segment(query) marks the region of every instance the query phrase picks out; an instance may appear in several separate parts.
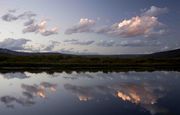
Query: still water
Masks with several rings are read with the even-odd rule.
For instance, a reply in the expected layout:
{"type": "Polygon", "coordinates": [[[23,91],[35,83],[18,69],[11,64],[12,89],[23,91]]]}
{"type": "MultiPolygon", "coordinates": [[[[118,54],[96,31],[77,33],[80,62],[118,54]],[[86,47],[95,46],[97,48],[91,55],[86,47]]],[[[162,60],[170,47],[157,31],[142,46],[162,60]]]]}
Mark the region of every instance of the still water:
{"type": "Polygon", "coordinates": [[[0,73],[0,115],[180,115],[180,72],[175,72],[157,71],[155,72],[111,72],[107,73],[99,72],[75,72],[67,73],[65,72],[49,74],[45,72],[39,73],[22,72],[8,73],[0,73]]]}

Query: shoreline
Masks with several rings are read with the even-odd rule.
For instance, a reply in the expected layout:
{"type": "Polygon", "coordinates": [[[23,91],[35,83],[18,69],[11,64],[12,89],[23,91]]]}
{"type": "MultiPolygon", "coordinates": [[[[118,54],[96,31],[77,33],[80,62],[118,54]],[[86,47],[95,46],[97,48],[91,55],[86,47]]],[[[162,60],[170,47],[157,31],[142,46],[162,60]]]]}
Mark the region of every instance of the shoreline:
{"type": "Polygon", "coordinates": [[[150,72],[155,71],[180,71],[180,69],[178,65],[148,65],[144,66],[134,65],[126,65],[110,64],[112,65],[105,64],[100,66],[99,64],[88,65],[84,64],[78,64],[74,65],[72,64],[56,65],[52,65],[46,66],[33,64],[33,65],[24,66],[20,65],[16,65],[10,66],[11,65],[5,66],[0,66],[0,72],[19,72],[23,71],[36,72],[44,72],[42,71],[53,72],[74,71],[85,72],[87,71],[92,72],[96,72],[100,71],[107,72],[122,72],[135,71],[139,72],[148,71],[150,72]]]}

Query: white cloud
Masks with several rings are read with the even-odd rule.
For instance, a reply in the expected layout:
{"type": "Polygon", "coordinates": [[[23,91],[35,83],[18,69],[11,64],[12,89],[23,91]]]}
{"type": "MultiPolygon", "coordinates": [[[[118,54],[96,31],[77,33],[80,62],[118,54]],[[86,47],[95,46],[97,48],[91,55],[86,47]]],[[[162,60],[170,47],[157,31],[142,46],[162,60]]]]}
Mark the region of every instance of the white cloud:
{"type": "Polygon", "coordinates": [[[112,36],[121,37],[135,37],[140,36],[149,37],[155,35],[161,35],[168,31],[166,30],[165,25],[160,22],[159,23],[158,17],[155,16],[159,14],[165,13],[167,9],[165,8],[160,8],[153,6],[152,7],[140,16],[136,16],[131,18],[132,19],[125,19],[121,21],[118,23],[113,24],[111,27],[105,27],[97,30],[94,32],[104,34],[112,36]]]}
{"type": "Polygon", "coordinates": [[[132,18],[128,20],[124,20],[120,22],[115,24],[111,27],[110,31],[109,31],[106,33],[114,36],[129,37],[143,36],[147,37],[151,35],[156,33],[160,33],[162,31],[161,29],[163,26],[163,24],[159,22],[157,17],[151,16],[152,17],[148,16],[140,16],[142,17],[137,16],[136,17],[132,17],[132,18]]]}
{"type": "Polygon", "coordinates": [[[65,33],[66,34],[81,33],[88,32],[92,32],[93,31],[92,28],[95,24],[96,22],[93,20],[85,18],[81,18],[78,24],[66,30],[65,33]]]}
{"type": "Polygon", "coordinates": [[[58,28],[56,27],[53,28],[49,30],[44,30],[46,31],[40,33],[42,34],[40,35],[47,36],[55,34],[58,34],[58,28]]]}
{"type": "Polygon", "coordinates": [[[56,27],[51,28],[53,29],[47,29],[47,21],[46,20],[42,20],[39,24],[35,24],[34,21],[35,20],[30,20],[23,25],[27,26],[23,29],[23,33],[33,33],[31,32],[39,33],[44,36],[48,36],[53,35],[58,33],[58,28],[56,27]]]}
{"type": "Polygon", "coordinates": [[[167,13],[168,12],[168,8],[164,7],[165,8],[160,8],[155,6],[151,6],[151,8],[143,13],[143,15],[150,16],[157,16],[161,14],[167,13]]]}
{"type": "Polygon", "coordinates": [[[125,19],[119,22],[114,24],[111,26],[106,26],[102,28],[98,29],[96,29],[94,28],[95,22],[94,20],[88,19],[80,19],[79,23],[71,28],[67,29],[65,33],[65,34],[82,33],[86,32],[87,33],[92,33],[105,34],[110,36],[119,37],[125,37],[123,38],[130,37],[136,37],[138,36],[151,37],[155,35],[161,35],[167,32],[166,27],[164,24],[159,21],[157,16],[161,14],[169,12],[167,8],[160,8],[153,6],[151,6],[150,9],[149,9],[145,11],[139,16],[135,16],[130,19],[125,19]]]}

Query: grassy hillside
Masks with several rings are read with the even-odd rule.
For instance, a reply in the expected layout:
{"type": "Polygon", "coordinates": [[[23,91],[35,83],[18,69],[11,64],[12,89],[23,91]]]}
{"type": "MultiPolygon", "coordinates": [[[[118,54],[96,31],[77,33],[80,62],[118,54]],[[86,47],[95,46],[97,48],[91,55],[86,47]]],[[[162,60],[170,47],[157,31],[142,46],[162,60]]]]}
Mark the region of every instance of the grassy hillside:
{"type": "Polygon", "coordinates": [[[180,60],[180,56],[178,52],[180,52],[180,50],[178,50],[174,51],[162,52],[149,55],[129,55],[109,56],[91,56],[71,55],[67,55],[55,53],[24,53],[12,52],[10,53],[7,51],[3,53],[0,53],[0,68],[3,69],[9,69],[28,68],[35,69],[39,68],[50,69],[113,69],[131,69],[160,69],[179,70],[180,60]]]}

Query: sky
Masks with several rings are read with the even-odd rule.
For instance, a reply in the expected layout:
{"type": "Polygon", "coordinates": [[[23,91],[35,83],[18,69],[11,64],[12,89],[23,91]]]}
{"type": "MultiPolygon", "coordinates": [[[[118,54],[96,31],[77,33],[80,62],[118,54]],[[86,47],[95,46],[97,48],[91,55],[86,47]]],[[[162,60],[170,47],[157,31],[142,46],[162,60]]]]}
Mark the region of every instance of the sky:
{"type": "Polygon", "coordinates": [[[4,48],[16,51],[37,52],[57,52],[71,54],[104,54],[109,55],[116,54],[147,54],[155,52],[170,50],[180,48],[180,11],[180,0],[106,0],[1,0],[0,3],[0,44],[0,48],[4,48]]]}

